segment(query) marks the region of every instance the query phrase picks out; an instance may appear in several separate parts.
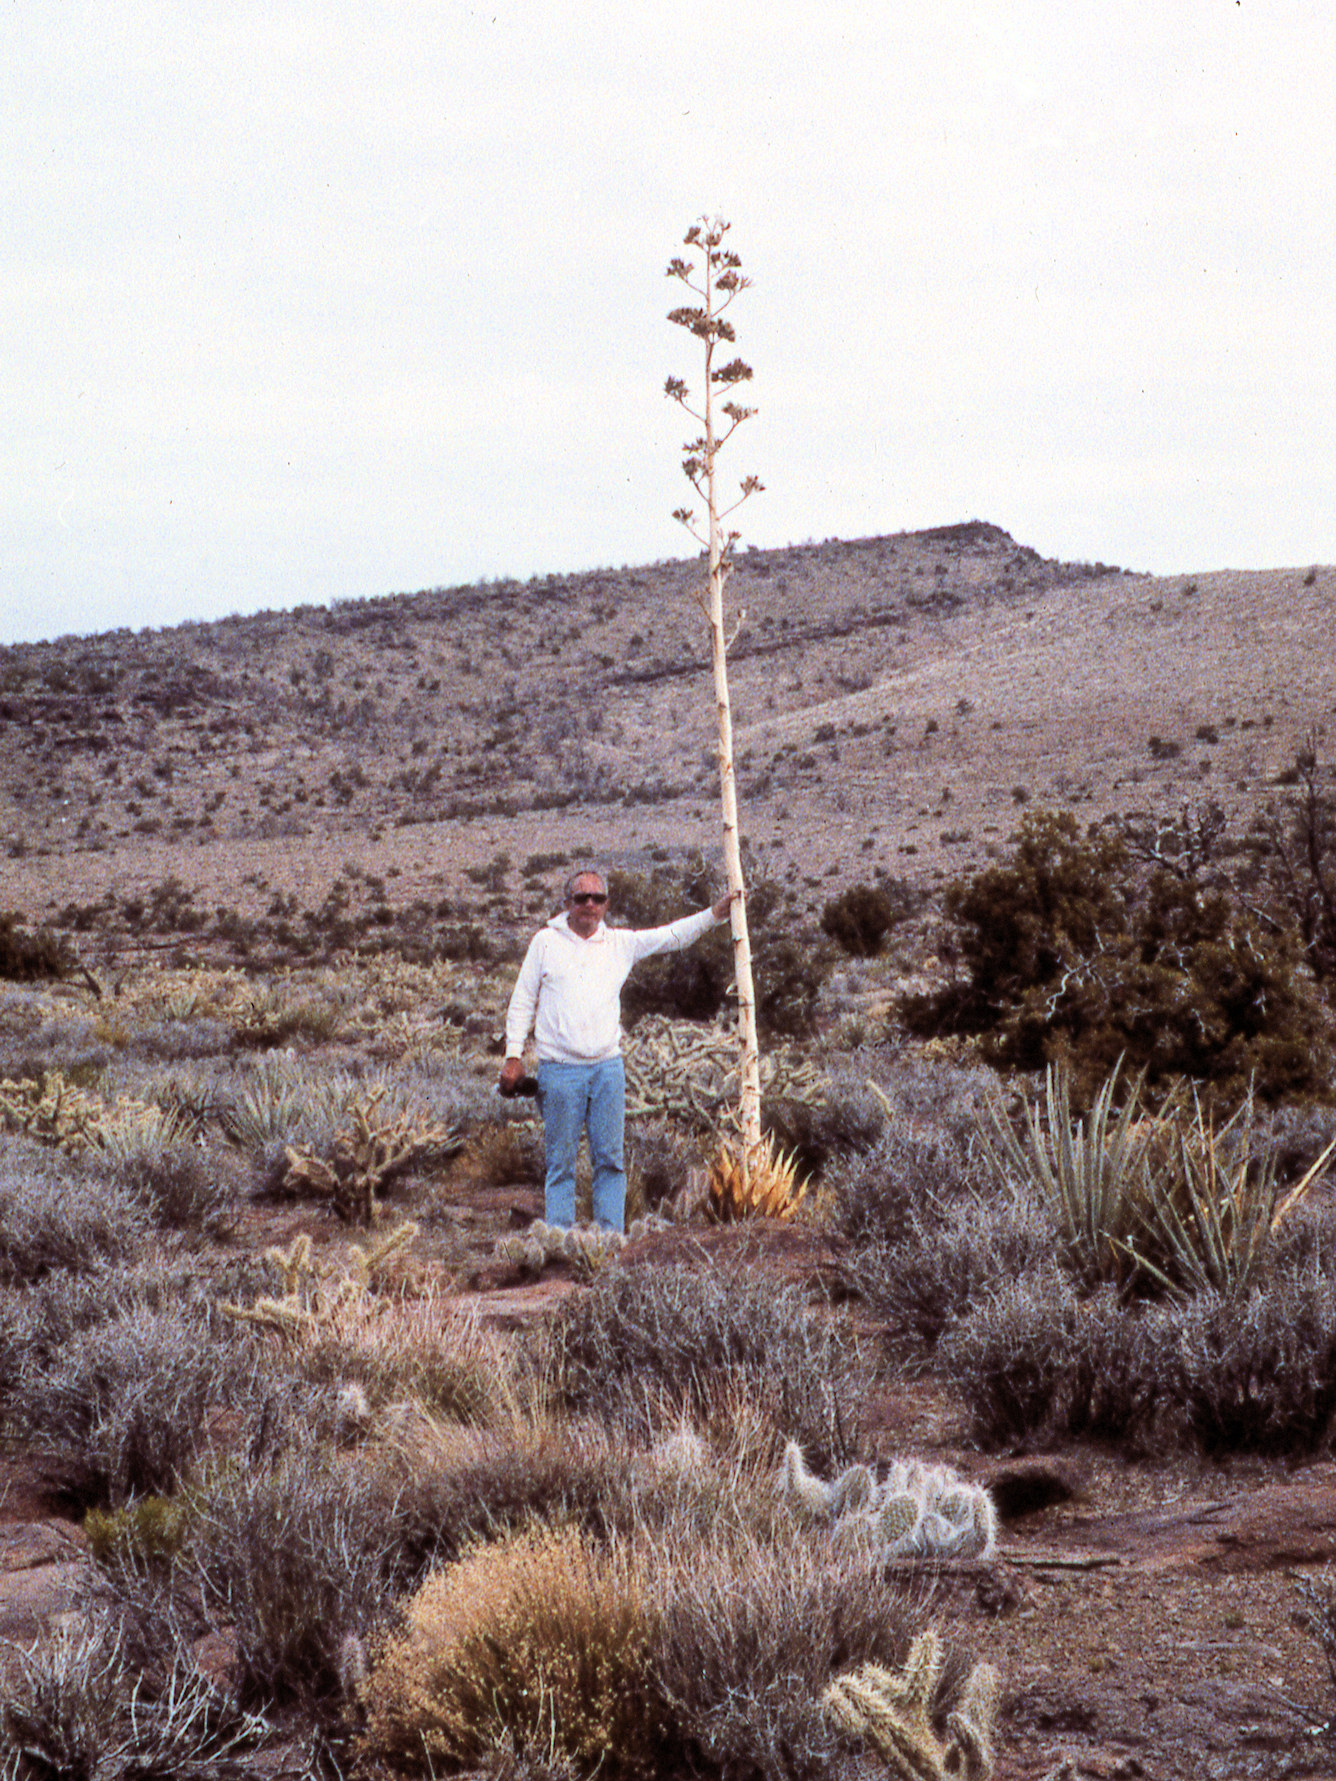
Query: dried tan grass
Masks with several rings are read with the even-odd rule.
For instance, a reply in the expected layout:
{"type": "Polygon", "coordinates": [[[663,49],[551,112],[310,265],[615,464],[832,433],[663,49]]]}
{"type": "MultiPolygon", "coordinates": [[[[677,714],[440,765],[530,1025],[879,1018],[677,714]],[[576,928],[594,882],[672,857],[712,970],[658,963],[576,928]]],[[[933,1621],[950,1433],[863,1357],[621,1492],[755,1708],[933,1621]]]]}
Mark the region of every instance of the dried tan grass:
{"type": "Polygon", "coordinates": [[[625,1550],[597,1550],[576,1530],[526,1532],[497,1545],[482,1545],[457,1564],[433,1575],[406,1606],[404,1629],[375,1648],[361,1695],[367,1721],[360,1741],[364,1755],[395,1765],[398,1772],[435,1773],[435,1765],[474,1767],[509,1739],[520,1753],[569,1759],[615,1777],[651,1776],[658,1770],[666,1729],[650,1672],[651,1626],[644,1593],[625,1550]]]}

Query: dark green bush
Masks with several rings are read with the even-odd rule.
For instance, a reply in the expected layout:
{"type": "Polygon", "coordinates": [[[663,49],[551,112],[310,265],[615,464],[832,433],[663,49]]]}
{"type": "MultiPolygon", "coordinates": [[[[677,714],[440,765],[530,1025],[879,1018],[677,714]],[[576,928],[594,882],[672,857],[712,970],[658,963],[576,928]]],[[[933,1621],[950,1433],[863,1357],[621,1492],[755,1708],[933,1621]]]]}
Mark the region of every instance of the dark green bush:
{"type": "Polygon", "coordinates": [[[1225,1100],[1238,1100],[1252,1079],[1261,1100],[1331,1092],[1330,1070],[1325,1061],[1330,1022],[1297,968],[1296,951],[1227,894],[1163,865],[1140,866],[1121,837],[1107,828],[1083,835],[1068,813],[1037,812],[1025,816],[1012,859],[949,886],[944,902],[968,976],[942,993],[906,1000],[901,1013],[913,1030],[976,1033],[983,1056],[994,1064],[1031,1069],[1056,1061],[1070,1065],[1075,1103],[1084,1105],[1121,1057],[1154,1088],[1183,1077],[1212,1083],[1225,1100]]]}
{"type": "Polygon", "coordinates": [[[0,911],[0,978],[21,981],[62,978],[73,968],[74,960],[67,942],[44,927],[29,933],[20,913],[0,911]]]}
{"type": "Polygon", "coordinates": [[[855,957],[868,958],[880,952],[886,934],[912,910],[912,900],[903,886],[860,883],[852,886],[824,905],[821,921],[822,930],[847,953],[855,957]]]}

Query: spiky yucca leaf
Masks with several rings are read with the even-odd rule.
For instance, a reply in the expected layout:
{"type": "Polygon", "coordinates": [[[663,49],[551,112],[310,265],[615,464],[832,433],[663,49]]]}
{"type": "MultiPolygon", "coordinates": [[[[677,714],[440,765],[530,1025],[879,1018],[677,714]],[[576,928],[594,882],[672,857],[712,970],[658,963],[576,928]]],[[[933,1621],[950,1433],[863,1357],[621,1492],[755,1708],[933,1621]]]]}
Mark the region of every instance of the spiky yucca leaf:
{"type": "Polygon", "coordinates": [[[1260,1152],[1253,1141],[1254,1103],[1251,1088],[1239,1109],[1218,1128],[1194,1089],[1182,1088],[1171,1097],[1160,1117],[1148,1156],[1143,1199],[1136,1209],[1138,1228],[1122,1246],[1129,1258],[1172,1295],[1189,1298],[1208,1289],[1228,1294],[1246,1290],[1254,1279],[1274,1231],[1303,1196],[1336,1147],[1331,1146],[1278,1205],[1278,1155],[1273,1146],[1260,1152]]]}
{"type": "Polygon", "coordinates": [[[796,1153],[779,1151],[770,1136],[749,1151],[741,1141],[722,1140],[709,1164],[709,1201],[712,1215],[723,1223],[750,1217],[765,1216],[787,1221],[795,1216],[806,1194],[808,1182],[797,1173],[796,1153]]]}
{"type": "Polygon", "coordinates": [[[1126,1245],[1136,1232],[1148,1148],[1154,1135],[1154,1124],[1138,1118],[1142,1076],[1130,1083],[1121,1112],[1114,1112],[1121,1059],[1094,1098],[1088,1119],[1072,1121],[1069,1071],[1051,1065],[1046,1074],[1045,1116],[1037,1106],[1025,1105],[1025,1138],[1018,1137],[999,1106],[990,1105],[992,1130],[981,1133],[986,1152],[1000,1172],[1018,1175],[1040,1190],[1074,1255],[1097,1276],[1117,1278],[1126,1271],[1126,1245]]]}

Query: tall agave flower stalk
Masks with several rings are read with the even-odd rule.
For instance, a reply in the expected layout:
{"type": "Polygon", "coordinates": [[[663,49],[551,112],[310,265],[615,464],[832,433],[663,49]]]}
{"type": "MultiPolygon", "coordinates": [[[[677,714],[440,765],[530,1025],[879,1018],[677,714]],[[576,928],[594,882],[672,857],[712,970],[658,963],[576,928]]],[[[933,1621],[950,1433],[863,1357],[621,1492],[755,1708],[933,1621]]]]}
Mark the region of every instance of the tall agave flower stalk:
{"type": "Polygon", "coordinates": [[[721,509],[716,482],[716,455],[744,420],[756,413],[731,398],[718,403],[715,397],[752,378],[752,369],[739,358],[721,366],[714,363],[718,347],[735,342],[735,330],[724,313],[750,282],[742,273],[740,258],[722,245],[730,225],[721,219],[701,218],[683,237],[688,256],[673,258],[667,272],[686,286],[696,301],[671,311],[668,319],[701,340],[704,353],[704,395],[694,407],[685,381],[669,376],[664,389],[703,430],[683,446],[683,472],[707,508],[704,526],[691,508],[677,509],[674,515],[707,550],[708,580],[698,597],[709,627],[717,716],[723,850],[729,893],[741,1059],[740,1124],[744,1167],[762,1156],[758,1038],[750,942],[740,844],[727,659],[724,594],[738,532],[723,528],[727,517],[763,484],[750,474],[742,481],[737,498],[721,509]]]}

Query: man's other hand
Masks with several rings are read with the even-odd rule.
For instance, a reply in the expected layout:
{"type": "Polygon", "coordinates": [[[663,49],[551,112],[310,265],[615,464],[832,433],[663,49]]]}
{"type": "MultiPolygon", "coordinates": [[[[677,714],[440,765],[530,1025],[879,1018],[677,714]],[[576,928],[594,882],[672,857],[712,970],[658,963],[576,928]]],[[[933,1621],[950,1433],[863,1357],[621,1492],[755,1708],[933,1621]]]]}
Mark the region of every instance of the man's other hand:
{"type": "Polygon", "coordinates": [[[498,1085],[500,1090],[507,1095],[512,1094],[524,1075],[524,1066],[521,1058],[510,1057],[505,1060],[501,1071],[498,1085]]]}
{"type": "Polygon", "coordinates": [[[712,907],[712,914],[717,922],[721,922],[728,917],[731,904],[735,896],[740,897],[741,891],[725,893],[712,907]]]}

